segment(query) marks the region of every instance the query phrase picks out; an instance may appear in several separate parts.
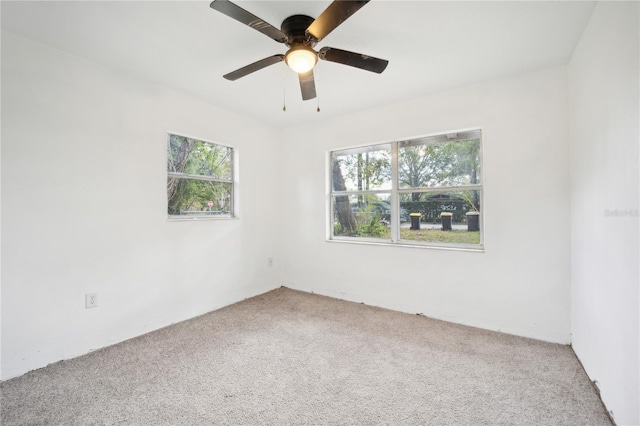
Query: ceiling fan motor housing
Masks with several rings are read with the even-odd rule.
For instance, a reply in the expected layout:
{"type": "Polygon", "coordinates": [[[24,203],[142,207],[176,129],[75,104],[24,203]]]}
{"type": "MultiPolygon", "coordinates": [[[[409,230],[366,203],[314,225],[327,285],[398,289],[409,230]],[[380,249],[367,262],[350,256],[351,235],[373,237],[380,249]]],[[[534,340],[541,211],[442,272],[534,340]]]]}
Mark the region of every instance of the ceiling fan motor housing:
{"type": "Polygon", "coordinates": [[[281,25],[281,31],[287,35],[286,45],[290,47],[302,44],[312,47],[316,44],[316,41],[306,33],[307,28],[314,22],[314,18],[304,15],[292,15],[284,20],[281,25]]]}

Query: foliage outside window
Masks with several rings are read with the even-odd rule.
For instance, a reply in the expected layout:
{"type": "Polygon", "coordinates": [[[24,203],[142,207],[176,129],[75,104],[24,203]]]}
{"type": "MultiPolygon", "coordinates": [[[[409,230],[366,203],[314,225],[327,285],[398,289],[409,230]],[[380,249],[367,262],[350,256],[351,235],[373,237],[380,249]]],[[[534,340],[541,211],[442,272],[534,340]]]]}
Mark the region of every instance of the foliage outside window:
{"type": "Polygon", "coordinates": [[[482,247],[481,225],[482,211],[481,152],[481,131],[475,130],[442,135],[432,136],[331,152],[330,239],[340,240],[381,242],[412,245],[449,246],[478,249],[482,247]]]}
{"type": "Polygon", "coordinates": [[[232,217],[234,213],[233,206],[233,148],[169,133],[167,149],[167,185],[168,215],[170,219],[232,217]]]}

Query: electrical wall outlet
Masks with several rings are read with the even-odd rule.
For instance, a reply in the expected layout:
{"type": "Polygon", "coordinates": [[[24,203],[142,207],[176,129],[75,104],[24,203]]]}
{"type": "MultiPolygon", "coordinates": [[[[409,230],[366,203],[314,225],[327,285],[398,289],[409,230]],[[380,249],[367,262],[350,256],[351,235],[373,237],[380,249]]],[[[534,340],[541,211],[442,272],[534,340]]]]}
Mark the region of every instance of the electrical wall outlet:
{"type": "Polygon", "coordinates": [[[273,266],[273,259],[272,257],[268,257],[267,262],[268,266],[271,267],[273,266]]]}
{"type": "Polygon", "coordinates": [[[85,306],[88,310],[88,308],[93,308],[98,306],[97,293],[87,293],[85,296],[85,306]]]}

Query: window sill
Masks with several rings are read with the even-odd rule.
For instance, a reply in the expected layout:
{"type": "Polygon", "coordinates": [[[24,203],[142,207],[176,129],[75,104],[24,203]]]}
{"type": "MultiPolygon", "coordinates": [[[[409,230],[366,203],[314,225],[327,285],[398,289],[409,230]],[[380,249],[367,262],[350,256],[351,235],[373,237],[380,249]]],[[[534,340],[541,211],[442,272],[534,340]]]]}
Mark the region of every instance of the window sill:
{"type": "Polygon", "coordinates": [[[229,220],[234,220],[239,218],[236,216],[187,216],[183,217],[179,216],[175,216],[169,217],[167,219],[168,222],[179,222],[202,221],[208,221],[229,220]]]}
{"type": "Polygon", "coordinates": [[[382,240],[355,239],[351,238],[348,239],[336,238],[326,239],[327,242],[334,243],[341,243],[361,245],[389,246],[398,247],[424,249],[430,249],[450,251],[456,251],[469,252],[484,253],[485,250],[483,245],[478,246],[456,245],[419,244],[403,243],[394,243],[382,240]]]}

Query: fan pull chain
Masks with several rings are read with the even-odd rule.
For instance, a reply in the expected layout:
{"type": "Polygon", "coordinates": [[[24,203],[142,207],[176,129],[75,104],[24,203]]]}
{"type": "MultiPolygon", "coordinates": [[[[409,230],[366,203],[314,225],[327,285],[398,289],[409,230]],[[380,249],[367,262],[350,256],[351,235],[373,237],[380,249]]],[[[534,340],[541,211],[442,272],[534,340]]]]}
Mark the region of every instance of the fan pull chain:
{"type": "Polygon", "coordinates": [[[315,82],[316,84],[316,90],[317,108],[316,110],[319,114],[320,110],[320,97],[319,93],[320,93],[317,83],[320,81],[319,74],[319,66],[316,66],[316,70],[315,68],[316,74],[315,82]]]}
{"type": "Polygon", "coordinates": [[[282,75],[283,91],[283,106],[282,111],[285,112],[286,112],[286,65],[284,61],[283,63],[283,71],[282,75]]]}

